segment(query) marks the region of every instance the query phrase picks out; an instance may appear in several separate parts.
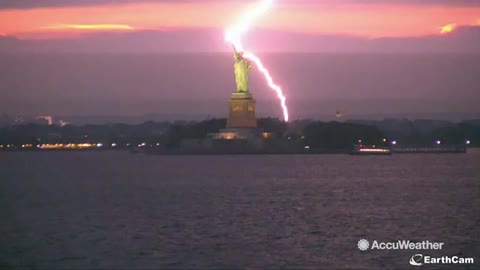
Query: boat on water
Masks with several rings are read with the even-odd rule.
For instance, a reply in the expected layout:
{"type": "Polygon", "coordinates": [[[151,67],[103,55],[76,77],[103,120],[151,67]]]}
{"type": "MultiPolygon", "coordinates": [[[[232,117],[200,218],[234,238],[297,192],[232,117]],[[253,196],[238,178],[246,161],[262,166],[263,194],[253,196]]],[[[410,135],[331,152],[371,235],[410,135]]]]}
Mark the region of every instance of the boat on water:
{"type": "Polygon", "coordinates": [[[354,145],[354,147],[350,154],[353,155],[392,155],[392,149],[388,147],[379,147],[374,145],[370,146],[360,145],[354,145]]]}
{"type": "Polygon", "coordinates": [[[393,153],[398,154],[406,153],[415,154],[435,153],[435,154],[458,153],[466,153],[467,149],[466,145],[446,145],[424,146],[420,145],[414,146],[400,146],[386,147],[359,145],[355,145],[353,149],[350,154],[353,155],[392,155],[393,153]]]}
{"type": "Polygon", "coordinates": [[[449,153],[467,153],[467,145],[465,144],[458,144],[454,145],[411,145],[397,146],[393,146],[392,150],[396,153],[434,153],[438,154],[449,153]]]}

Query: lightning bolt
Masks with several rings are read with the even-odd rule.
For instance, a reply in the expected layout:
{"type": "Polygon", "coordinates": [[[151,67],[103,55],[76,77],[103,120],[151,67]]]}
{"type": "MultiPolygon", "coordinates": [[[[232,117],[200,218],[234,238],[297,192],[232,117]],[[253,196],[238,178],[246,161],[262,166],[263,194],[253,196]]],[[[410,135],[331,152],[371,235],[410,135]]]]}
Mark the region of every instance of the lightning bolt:
{"type": "Polygon", "coordinates": [[[253,62],[261,73],[262,73],[271,89],[276,92],[278,98],[279,98],[281,105],[285,122],[288,122],[289,117],[288,113],[288,109],[286,105],[286,98],[282,91],[281,87],[275,84],[272,77],[267,69],[262,62],[254,53],[250,52],[245,52],[241,41],[242,36],[251,28],[251,26],[256,19],[267,11],[273,4],[273,0],[263,0],[251,12],[244,15],[240,23],[229,29],[225,33],[225,40],[233,45],[237,51],[244,52],[243,57],[253,62]]]}

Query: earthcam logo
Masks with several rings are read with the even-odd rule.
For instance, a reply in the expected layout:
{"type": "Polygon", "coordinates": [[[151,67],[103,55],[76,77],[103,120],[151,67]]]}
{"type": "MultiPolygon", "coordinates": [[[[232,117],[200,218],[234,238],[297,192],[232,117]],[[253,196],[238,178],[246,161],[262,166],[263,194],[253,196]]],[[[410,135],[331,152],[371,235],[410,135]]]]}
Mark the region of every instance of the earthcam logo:
{"type": "Polygon", "coordinates": [[[420,254],[415,254],[410,258],[409,263],[413,266],[421,266],[425,264],[474,264],[474,258],[471,257],[469,258],[454,256],[430,257],[432,256],[420,254]]]}
{"type": "Polygon", "coordinates": [[[421,254],[414,254],[410,259],[409,263],[414,266],[419,266],[423,265],[423,255],[421,254]]]}

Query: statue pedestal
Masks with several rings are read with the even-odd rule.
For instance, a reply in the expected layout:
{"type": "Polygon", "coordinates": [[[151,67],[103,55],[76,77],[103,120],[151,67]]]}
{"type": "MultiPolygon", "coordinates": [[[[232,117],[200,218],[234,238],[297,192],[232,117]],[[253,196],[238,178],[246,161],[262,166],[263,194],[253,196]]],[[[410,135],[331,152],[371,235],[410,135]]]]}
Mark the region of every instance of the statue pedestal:
{"type": "Polygon", "coordinates": [[[227,128],[257,128],[257,122],[255,114],[255,101],[250,93],[244,93],[234,92],[229,102],[229,116],[227,122],[227,128]]]}

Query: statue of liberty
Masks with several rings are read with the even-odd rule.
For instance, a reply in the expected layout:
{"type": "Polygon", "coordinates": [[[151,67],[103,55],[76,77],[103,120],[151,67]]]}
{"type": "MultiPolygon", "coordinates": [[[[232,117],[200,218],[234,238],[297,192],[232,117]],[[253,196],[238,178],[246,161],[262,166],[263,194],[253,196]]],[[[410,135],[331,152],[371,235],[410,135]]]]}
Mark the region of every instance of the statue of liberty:
{"type": "Polygon", "coordinates": [[[251,65],[250,61],[249,61],[243,57],[243,52],[237,52],[236,48],[234,46],[234,57],[235,61],[234,68],[235,79],[237,88],[237,93],[248,93],[249,89],[248,84],[249,83],[248,74],[251,69],[251,65]]]}

